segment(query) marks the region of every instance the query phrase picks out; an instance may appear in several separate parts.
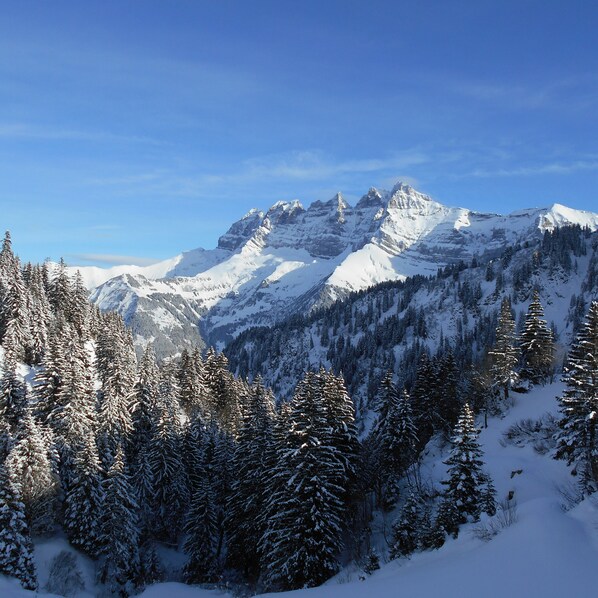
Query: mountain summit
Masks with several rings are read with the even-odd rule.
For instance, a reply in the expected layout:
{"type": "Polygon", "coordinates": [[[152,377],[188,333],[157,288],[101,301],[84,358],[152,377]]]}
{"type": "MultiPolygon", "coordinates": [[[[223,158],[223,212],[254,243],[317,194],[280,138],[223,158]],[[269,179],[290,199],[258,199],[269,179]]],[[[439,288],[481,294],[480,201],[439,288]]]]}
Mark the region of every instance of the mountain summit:
{"type": "Polygon", "coordinates": [[[339,193],[328,201],[315,201],[306,210],[299,201],[277,202],[265,213],[254,208],[228,229],[213,250],[196,249],[148,267],[122,266],[107,269],[79,268],[88,287],[93,290],[92,299],[100,308],[119,311],[131,326],[139,346],[157,337],[161,354],[173,351],[185,344],[224,343],[248,327],[271,324],[295,313],[302,313],[383,281],[400,279],[416,274],[431,275],[441,267],[460,260],[489,259],[501,253],[507,246],[536,238],[546,230],[573,224],[598,230],[598,214],[576,210],[557,204],[549,208],[523,210],[504,216],[444,206],[406,184],[399,183],[390,192],[371,188],[352,208],[339,193]]]}

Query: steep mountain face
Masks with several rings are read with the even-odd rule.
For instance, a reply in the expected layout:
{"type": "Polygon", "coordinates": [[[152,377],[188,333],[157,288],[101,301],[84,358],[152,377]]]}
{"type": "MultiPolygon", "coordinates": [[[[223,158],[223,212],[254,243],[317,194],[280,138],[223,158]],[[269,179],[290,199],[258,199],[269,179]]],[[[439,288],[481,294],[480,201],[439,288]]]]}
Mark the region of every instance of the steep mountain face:
{"type": "Polygon", "coordinates": [[[477,213],[466,209],[445,207],[407,185],[399,184],[389,192],[372,189],[352,208],[339,193],[327,202],[316,201],[306,210],[298,201],[277,203],[264,213],[254,209],[230,227],[213,250],[197,249],[148,267],[80,268],[87,286],[93,290],[92,299],[102,310],[118,310],[132,328],[138,346],[153,340],[160,354],[177,353],[183,345],[224,344],[251,326],[272,324],[294,314],[305,313],[383,281],[398,280],[417,274],[432,275],[441,267],[476,257],[483,260],[499,254],[509,245],[537,238],[544,232],[571,223],[598,229],[598,214],[573,210],[557,204],[548,209],[532,209],[505,216],[477,213]]]}
{"type": "Polygon", "coordinates": [[[392,369],[401,384],[412,384],[422,351],[431,355],[450,346],[459,368],[467,372],[472,363],[483,359],[487,349],[493,343],[499,309],[503,298],[509,297],[520,331],[534,290],[539,290],[546,320],[555,333],[556,345],[555,366],[561,366],[573,336],[592,301],[598,300],[598,231],[591,233],[575,226],[546,233],[542,238],[511,246],[498,257],[487,262],[452,265],[432,277],[415,276],[404,281],[387,282],[351,296],[326,308],[267,327],[258,327],[244,331],[225,348],[232,370],[242,376],[259,376],[274,390],[277,397],[289,397],[305,371],[323,366],[343,373],[350,394],[364,411],[387,371],[392,369]]]}

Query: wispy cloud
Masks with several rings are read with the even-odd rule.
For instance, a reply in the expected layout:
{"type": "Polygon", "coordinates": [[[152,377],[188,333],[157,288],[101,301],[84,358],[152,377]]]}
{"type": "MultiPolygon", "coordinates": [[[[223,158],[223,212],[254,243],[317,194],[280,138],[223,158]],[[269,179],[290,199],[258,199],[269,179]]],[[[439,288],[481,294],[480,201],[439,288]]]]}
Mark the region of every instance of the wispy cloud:
{"type": "Polygon", "coordinates": [[[466,177],[478,177],[482,178],[493,177],[513,177],[526,176],[549,175],[553,174],[560,175],[566,175],[581,171],[598,171],[598,160],[578,160],[570,162],[557,162],[527,166],[509,167],[497,169],[477,169],[461,176],[466,177]]]}
{"type": "Polygon", "coordinates": [[[519,82],[506,80],[489,82],[482,80],[463,79],[458,77],[444,80],[444,88],[449,92],[482,102],[486,102],[510,108],[528,110],[547,108],[569,111],[573,109],[582,109],[590,106],[595,107],[595,102],[598,97],[598,76],[594,73],[579,73],[558,79],[530,84],[523,84],[519,82]]]}
{"type": "Polygon", "coordinates": [[[238,175],[244,179],[282,178],[287,179],[314,180],[330,178],[347,174],[362,174],[398,170],[428,162],[431,158],[422,151],[416,149],[397,153],[391,156],[349,160],[337,160],[318,150],[301,151],[265,156],[247,160],[238,175]]]}
{"type": "Polygon", "coordinates": [[[69,261],[92,263],[99,263],[115,265],[133,265],[144,266],[151,265],[159,261],[158,259],[127,255],[111,254],[89,253],[78,253],[76,254],[69,254],[67,257],[69,261]]]}
{"type": "Polygon", "coordinates": [[[115,134],[110,132],[95,131],[50,127],[43,125],[28,123],[0,123],[0,139],[43,140],[70,141],[81,141],[111,143],[119,142],[148,144],[155,145],[164,145],[165,142],[147,137],[115,134]]]}

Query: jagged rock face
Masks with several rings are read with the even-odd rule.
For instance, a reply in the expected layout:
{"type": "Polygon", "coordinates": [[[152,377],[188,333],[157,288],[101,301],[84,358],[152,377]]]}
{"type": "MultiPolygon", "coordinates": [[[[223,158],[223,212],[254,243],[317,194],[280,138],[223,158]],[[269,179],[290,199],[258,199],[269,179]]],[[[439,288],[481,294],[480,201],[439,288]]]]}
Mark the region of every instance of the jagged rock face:
{"type": "Polygon", "coordinates": [[[496,254],[508,245],[539,235],[544,230],[568,224],[579,224],[598,229],[598,215],[556,205],[549,209],[532,209],[505,216],[477,213],[466,209],[446,207],[406,185],[400,183],[388,193],[371,188],[354,207],[349,206],[340,193],[327,202],[316,201],[306,210],[298,201],[277,203],[265,213],[254,209],[230,227],[213,250],[195,250],[147,268],[118,269],[120,276],[110,279],[111,270],[98,274],[98,269],[81,269],[84,279],[92,281],[92,299],[103,309],[118,310],[133,328],[138,345],[161,339],[160,353],[175,352],[186,344],[223,343],[250,326],[267,325],[296,313],[302,313],[383,281],[400,279],[415,274],[432,274],[448,263],[496,254]]]}

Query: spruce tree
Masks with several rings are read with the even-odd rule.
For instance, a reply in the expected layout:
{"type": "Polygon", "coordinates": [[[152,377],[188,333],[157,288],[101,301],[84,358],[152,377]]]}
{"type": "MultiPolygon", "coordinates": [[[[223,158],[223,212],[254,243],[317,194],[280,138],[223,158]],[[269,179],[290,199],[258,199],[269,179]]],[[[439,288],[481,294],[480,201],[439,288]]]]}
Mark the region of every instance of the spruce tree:
{"type": "Polygon", "coordinates": [[[593,301],[590,307],[585,321],[570,351],[565,369],[564,379],[567,387],[560,398],[561,416],[556,457],[564,459],[570,464],[575,464],[575,471],[580,474],[581,485],[584,492],[590,493],[598,490],[598,433],[596,420],[598,411],[598,301],[593,301]]]}
{"type": "Polygon", "coordinates": [[[115,315],[106,319],[106,325],[97,340],[96,363],[98,372],[102,385],[99,395],[99,416],[98,443],[101,461],[105,468],[109,467],[116,450],[119,445],[127,446],[133,429],[132,420],[131,391],[135,381],[135,357],[132,341],[121,319],[115,315]]]}
{"type": "Polygon", "coordinates": [[[176,399],[176,390],[169,375],[165,374],[160,382],[158,390],[158,398],[157,413],[149,448],[148,458],[153,482],[152,509],[153,519],[152,526],[156,539],[176,546],[183,521],[183,516],[188,505],[188,482],[182,453],[183,441],[183,431],[181,425],[181,417],[176,399]]]}
{"type": "Polygon", "coordinates": [[[71,544],[93,558],[97,558],[100,554],[102,547],[102,519],[109,514],[105,512],[104,501],[104,489],[102,485],[103,473],[101,467],[93,434],[89,431],[85,438],[75,446],[72,462],[72,467],[65,490],[63,523],[65,532],[71,544]]]}
{"type": "Polygon", "coordinates": [[[553,333],[544,319],[544,314],[538,291],[535,290],[527,312],[525,320],[524,328],[521,334],[521,344],[522,362],[521,377],[533,383],[545,382],[551,374],[553,366],[554,348],[553,333]]]}
{"type": "Polygon", "coordinates": [[[505,400],[506,399],[510,388],[517,380],[518,376],[515,370],[519,361],[519,357],[520,353],[517,346],[516,327],[515,321],[512,314],[511,304],[509,298],[505,297],[502,302],[496,332],[496,339],[493,347],[489,352],[491,363],[491,374],[494,384],[503,390],[505,400]]]}
{"type": "Polygon", "coordinates": [[[21,500],[19,485],[13,481],[6,465],[0,462],[0,573],[8,576],[17,578],[25,589],[32,590],[37,590],[37,582],[35,568],[32,555],[33,549],[25,514],[25,508],[21,500]]]}
{"type": "Polygon", "coordinates": [[[234,475],[225,515],[225,526],[227,534],[227,559],[230,566],[244,572],[246,577],[255,578],[259,569],[259,553],[258,544],[263,531],[260,520],[260,515],[264,507],[264,491],[269,473],[265,467],[265,458],[271,438],[274,415],[274,399],[270,392],[265,389],[259,377],[251,388],[244,408],[238,435],[236,439],[233,458],[234,475]]]}
{"type": "Polygon", "coordinates": [[[392,536],[390,550],[390,559],[408,556],[414,552],[418,546],[418,535],[420,520],[420,502],[414,492],[410,492],[399,516],[392,527],[392,536]]]}
{"type": "Polygon", "coordinates": [[[190,479],[192,494],[191,502],[184,529],[185,537],[183,548],[189,559],[183,570],[184,578],[187,583],[212,583],[218,580],[218,545],[219,533],[214,488],[214,465],[215,435],[204,429],[203,423],[199,419],[194,423],[195,430],[192,434],[195,441],[189,444],[189,448],[192,452],[193,468],[190,479]]]}
{"type": "Polygon", "coordinates": [[[9,347],[5,345],[5,353],[3,363],[3,373],[0,379],[0,418],[4,419],[8,425],[12,433],[16,433],[19,428],[19,424],[25,413],[27,402],[27,396],[25,384],[21,380],[16,371],[17,366],[13,351],[9,347]]]}
{"type": "Polygon", "coordinates": [[[447,526],[449,532],[461,523],[465,523],[469,519],[478,521],[481,511],[480,499],[487,484],[488,478],[483,471],[482,451],[477,440],[479,432],[475,425],[474,414],[467,402],[461,412],[452,439],[452,450],[450,456],[445,462],[448,466],[448,479],[442,483],[446,486],[445,495],[445,500],[448,504],[447,509],[448,514],[457,518],[447,526]]]}
{"type": "Polygon", "coordinates": [[[342,468],[341,461],[333,448],[323,442],[328,432],[325,407],[313,373],[308,373],[300,384],[292,401],[289,416],[289,428],[283,443],[278,450],[278,461],[273,473],[273,493],[267,506],[268,514],[268,526],[262,540],[262,560],[263,582],[268,589],[286,590],[319,585],[338,570],[337,556],[342,545],[342,534],[343,524],[339,516],[342,511],[342,499],[344,490],[335,483],[342,468]]]}
{"type": "Polygon", "coordinates": [[[125,468],[123,448],[119,446],[114,456],[113,461],[104,484],[104,493],[103,514],[100,539],[101,543],[101,560],[98,570],[98,581],[106,585],[111,592],[123,596],[128,596],[135,592],[135,582],[139,574],[139,532],[137,518],[137,507],[125,468]]]}
{"type": "Polygon", "coordinates": [[[15,441],[6,461],[12,479],[18,484],[28,526],[32,534],[44,534],[52,531],[56,515],[59,484],[49,457],[49,449],[38,425],[30,411],[26,410],[20,422],[15,441]]]}
{"type": "Polygon", "coordinates": [[[376,459],[378,463],[381,486],[381,499],[386,508],[392,508],[398,497],[398,481],[415,459],[418,440],[411,409],[409,395],[404,391],[400,394],[392,382],[391,378],[388,373],[383,383],[382,404],[377,422],[373,432],[376,459]]]}

